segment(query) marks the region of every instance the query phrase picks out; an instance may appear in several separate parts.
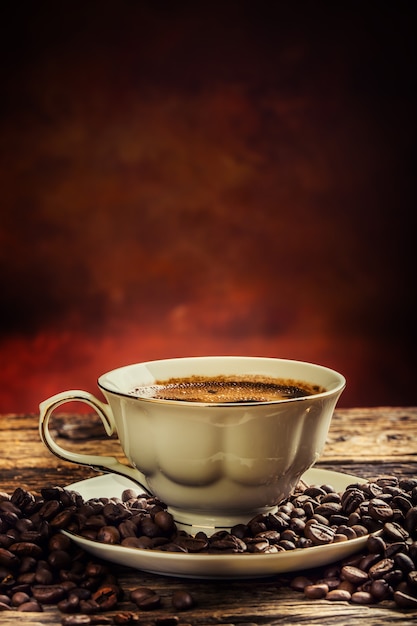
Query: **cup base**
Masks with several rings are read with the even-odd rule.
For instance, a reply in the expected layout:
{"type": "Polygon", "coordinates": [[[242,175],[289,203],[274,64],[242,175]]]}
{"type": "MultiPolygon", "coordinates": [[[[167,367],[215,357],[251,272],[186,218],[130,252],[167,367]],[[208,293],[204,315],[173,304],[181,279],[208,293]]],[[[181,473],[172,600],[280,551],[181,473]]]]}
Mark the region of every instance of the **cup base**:
{"type": "Polygon", "coordinates": [[[264,514],[275,513],[279,509],[277,505],[270,507],[264,507],[242,513],[233,513],[226,515],[214,515],[203,512],[188,512],[170,507],[168,509],[173,516],[179,530],[183,530],[190,534],[194,535],[198,532],[203,532],[210,536],[216,532],[223,530],[229,531],[234,526],[238,524],[246,524],[257,515],[264,514]]]}

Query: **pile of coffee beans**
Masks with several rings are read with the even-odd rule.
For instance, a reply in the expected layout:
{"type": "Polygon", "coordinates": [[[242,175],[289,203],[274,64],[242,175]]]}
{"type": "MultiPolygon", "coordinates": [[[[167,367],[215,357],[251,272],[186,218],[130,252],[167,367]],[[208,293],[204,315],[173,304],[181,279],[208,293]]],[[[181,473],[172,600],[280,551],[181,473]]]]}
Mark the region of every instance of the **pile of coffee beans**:
{"type": "MultiPolygon", "coordinates": [[[[126,596],[108,566],[99,560],[94,560],[60,530],[65,530],[93,541],[139,549],[186,553],[229,554],[267,554],[330,544],[367,536],[366,548],[359,554],[345,561],[302,576],[295,576],[289,586],[303,592],[307,599],[342,600],[365,604],[386,600],[402,608],[417,608],[417,478],[399,480],[391,475],[347,486],[343,493],[337,493],[331,485],[310,486],[300,483],[292,496],[279,506],[276,512],[257,516],[248,522],[209,536],[202,532],[192,535],[178,528],[164,504],[157,499],[128,489],[118,498],[97,498],[85,500],[76,492],[59,487],[44,487],[38,496],[18,487],[11,495],[0,493],[0,610],[42,611],[44,606],[55,604],[63,614],[63,624],[134,623],[138,618],[135,612],[116,612],[119,602],[126,596]],[[115,613],[109,618],[102,614],[109,611],[115,613]]],[[[151,610],[160,606],[161,598],[151,589],[140,587],[130,593],[128,600],[139,610],[151,610]]],[[[182,591],[174,594],[170,602],[174,611],[185,611],[195,604],[191,594],[182,591]]]]}
{"type": "MultiPolygon", "coordinates": [[[[77,547],[70,537],[60,532],[76,515],[82,516],[85,503],[79,494],[57,487],[42,489],[39,496],[19,488],[10,495],[0,492],[0,611],[42,612],[46,606],[55,605],[62,612],[62,625],[71,626],[86,624],[132,624],[139,620],[139,612],[159,608],[162,599],[151,589],[142,586],[129,592],[124,591],[106,563],[98,559],[94,560],[83,550],[77,547]],[[130,601],[137,611],[117,611],[121,600],[130,601]],[[110,616],[103,613],[114,612],[110,616]]],[[[194,605],[194,599],[188,592],[178,590],[172,595],[171,606],[175,612],[187,610],[194,605]]],[[[180,620],[175,616],[155,620],[156,626],[174,626],[180,620]]],[[[149,502],[148,507],[150,511],[153,505],[149,502]]]]}

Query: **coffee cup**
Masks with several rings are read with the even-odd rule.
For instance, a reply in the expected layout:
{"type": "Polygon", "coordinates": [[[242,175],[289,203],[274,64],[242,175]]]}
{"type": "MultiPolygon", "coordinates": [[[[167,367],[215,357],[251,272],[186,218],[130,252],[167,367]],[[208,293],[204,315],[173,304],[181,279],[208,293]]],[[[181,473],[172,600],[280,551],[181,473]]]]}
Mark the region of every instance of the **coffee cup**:
{"type": "Polygon", "coordinates": [[[258,513],[272,512],[293,490],[303,473],[317,461],[324,447],[335,406],[346,384],[345,377],[333,370],[313,363],[275,358],[218,356],[156,360],[124,366],[101,375],[97,383],[107,402],[86,391],[74,390],[58,393],[40,404],[40,437],[51,452],[61,459],[130,478],[144,490],[165,502],[178,524],[208,531],[246,522],[258,513]],[[51,415],[60,405],[74,401],[85,402],[99,415],[107,435],[117,434],[123,451],[130,465],[120,462],[114,457],[84,454],[66,449],[56,442],[50,424],[51,415]]]}

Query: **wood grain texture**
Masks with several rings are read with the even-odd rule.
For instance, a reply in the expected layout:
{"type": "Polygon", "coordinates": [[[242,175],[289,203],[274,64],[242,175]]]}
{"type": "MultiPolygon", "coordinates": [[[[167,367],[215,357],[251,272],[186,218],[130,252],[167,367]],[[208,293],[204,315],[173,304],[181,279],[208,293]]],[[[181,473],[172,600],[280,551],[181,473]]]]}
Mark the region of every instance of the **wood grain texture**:
{"type": "MultiPolygon", "coordinates": [[[[307,601],[301,593],[291,590],[288,584],[291,577],[282,575],[263,579],[235,581],[212,581],[186,580],[150,574],[117,566],[113,567],[126,593],[137,586],[149,586],[161,595],[162,603],[159,610],[140,614],[140,626],[152,623],[161,618],[178,615],[180,624],[207,625],[279,625],[283,624],[340,626],[357,624],[359,619],[369,626],[385,624],[409,626],[417,622],[417,610],[400,611],[387,602],[372,606],[362,606],[343,602],[307,601]],[[171,598],[175,589],[189,589],[196,601],[196,606],[190,611],[178,614],[172,609],[171,598]]],[[[335,413],[322,457],[316,466],[345,472],[366,478],[385,474],[394,474],[398,476],[417,476],[417,407],[378,407],[339,410],[335,413]]],[[[98,474],[92,470],[58,460],[41,443],[38,431],[38,417],[34,415],[2,415],[0,419],[0,491],[11,493],[18,486],[37,492],[43,485],[50,484],[66,485],[98,474]]],[[[98,452],[123,459],[118,440],[104,437],[96,418],[88,416],[59,416],[55,418],[54,427],[61,444],[83,452],[98,452]]],[[[22,626],[56,625],[61,623],[61,615],[55,607],[49,607],[42,613],[23,614],[12,611],[0,611],[0,623],[5,626],[14,625],[17,619],[22,626]]],[[[133,610],[133,606],[125,599],[117,610],[133,610]]]]}

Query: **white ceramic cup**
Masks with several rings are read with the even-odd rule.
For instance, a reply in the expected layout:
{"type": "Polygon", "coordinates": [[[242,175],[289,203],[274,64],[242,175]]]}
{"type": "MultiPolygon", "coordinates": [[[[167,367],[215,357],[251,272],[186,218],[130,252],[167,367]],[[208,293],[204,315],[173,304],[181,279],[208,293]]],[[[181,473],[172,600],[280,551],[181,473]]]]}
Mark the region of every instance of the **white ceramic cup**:
{"type": "Polygon", "coordinates": [[[128,477],[165,502],[178,523],[206,529],[229,528],[237,523],[249,521],[254,515],[274,510],[277,504],[290,495],[303,473],[316,462],[324,447],[335,405],[346,384],[345,378],[336,371],[311,363],[283,359],[227,356],[168,359],[134,364],[115,369],[99,377],[98,384],[108,403],[103,402],[90,393],[78,390],[60,393],[40,403],[40,436],[47,447],[59,458],[128,477]],[[324,392],[298,398],[260,402],[218,404],[133,397],[130,391],[139,385],[149,385],[158,380],[195,376],[214,377],[221,375],[242,377],[255,375],[305,381],[325,388],[324,392]],[[50,418],[57,407],[73,400],[85,402],[97,412],[108,435],[116,433],[131,467],[119,462],[116,458],[72,452],[57,444],[49,427],[50,418]]]}

